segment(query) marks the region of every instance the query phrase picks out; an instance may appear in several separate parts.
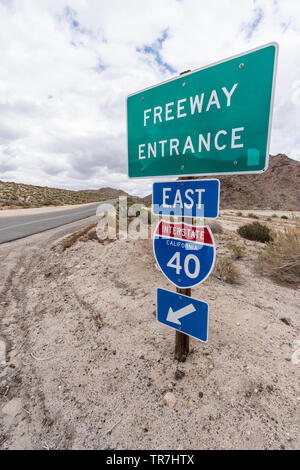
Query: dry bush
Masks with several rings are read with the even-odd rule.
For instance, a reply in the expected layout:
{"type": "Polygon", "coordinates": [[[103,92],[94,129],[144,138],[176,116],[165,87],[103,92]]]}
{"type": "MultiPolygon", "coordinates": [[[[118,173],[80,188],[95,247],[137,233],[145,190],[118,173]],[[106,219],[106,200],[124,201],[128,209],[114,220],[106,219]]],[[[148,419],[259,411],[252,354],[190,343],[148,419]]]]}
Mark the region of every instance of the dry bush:
{"type": "Polygon", "coordinates": [[[300,229],[298,225],[296,228],[285,229],[285,231],[277,234],[275,241],[268,243],[262,252],[258,255],[257,267],[260,273],[271,277],[275,281],[281,284],[288,285],[292,287],[300,286],[300,229]]]}
{"type": "Polygon", "coordinates": [[[232,257],[235,259],[239,259],[243,257],[245,251],[245,247],[231,242],[227,244],[227,248],[232,251],[232,257]]]}
{"type": "Polygon", "coordinates": [[[239,269],[235,266],[231,258],[219,258],[214,269],[214,275],[219,279],[223,281],[227,282],[231,284],[241,284],[243,279],[239,269]]]}
{"type": "Polygon", "coordinates": [[[221,224],[218,222],[211,222],[210,225],[209,225],[213,234],[219,234],[223,233],[223,229],[221,224]]]}
{"type": "Polygon", "coordinates": [[[96,229],[97,223],[94,223],[80,230],[75,232],[59,241],[59,242],[51,247],[51,249],[55,249],[58,247],[62,247],[63,252],[64,251],[72,246],[79,240],[85,241],[94,239],[98,240],[96,233],[96,229]]]}
{"type": "Polygon", "coordinates": [[[96,230],[97,223],[95,223],[90,226],[90,230],[89,230],[82,235],[79,239],[80,240],[84,242],[88,241],[93,240],[99,241],[99,239],[97,235],[96,230]]]}
{"type": "MultiPolygon", "coordinates": [[[[96,222],[80,230],[79,230],[64,238],[50,248],[54,250],[57,248],[61,248],[63,252],[64,251],[74,245],[78,241],[84,242],[94,240],[100,243],[109,243],[119,238],[119,217],[116,220],[116,238],[111,238],[107,236],[103,239],[100,239],[96,232],[98,222],[96,222]]],[[[127,217],[127,229],[131,222],[136,218],[134,217],[127,217]]],[[[107,234],[107,226],[104,231],[107,234]]]]}
{"type": "Polygon", "coordinates": [[[268,242],[273,241],[273,235],[271,229],[265,225],[258,222],[252,222],[254,223],[244,225],[238,228],[237,232],[238,232],[240,236],[244,238],[249,240],[258,241],[264,243],[268,242]]]}

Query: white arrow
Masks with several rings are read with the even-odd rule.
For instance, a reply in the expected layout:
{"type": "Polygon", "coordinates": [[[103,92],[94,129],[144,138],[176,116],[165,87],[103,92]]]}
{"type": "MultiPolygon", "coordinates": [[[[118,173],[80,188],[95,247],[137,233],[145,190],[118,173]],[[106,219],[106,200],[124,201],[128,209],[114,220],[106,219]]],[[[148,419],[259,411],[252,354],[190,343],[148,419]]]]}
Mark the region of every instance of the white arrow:
{"type": "Polygon", "coordinates": [[[181,325],[181,323],[179,320],[179,318],[181,318],[196,311],[195,306],[194,308],[193,304],[190,304],[174,312],[172,308],[170,306],[169,311],[166,320],[167,321],[181,325]]]}

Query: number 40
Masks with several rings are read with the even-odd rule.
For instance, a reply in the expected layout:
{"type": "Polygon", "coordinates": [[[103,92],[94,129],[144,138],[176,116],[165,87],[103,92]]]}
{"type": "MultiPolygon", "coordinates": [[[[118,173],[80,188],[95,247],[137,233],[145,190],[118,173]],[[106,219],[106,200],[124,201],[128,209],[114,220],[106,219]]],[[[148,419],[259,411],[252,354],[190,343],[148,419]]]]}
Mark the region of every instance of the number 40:
{"type": "MultiPolygon", "coordinates": [[[[185,257],[184,262],[184,266],[183,266],[185,274],[190,278],[194,279],[195,278],[199,275],[200,269],[200,262],[198,258],[198,257],[193,254],[189,254],[185,257]],[[190,261],[194,261],[194,270],[192,273],[190,270],[190,261]]],[[[180,256],[181,252],[176,252],[171,258],[167,264],[167,266],[176,269],[176,274],[179,275],[182,269],[181,261],[180,256]]]]}

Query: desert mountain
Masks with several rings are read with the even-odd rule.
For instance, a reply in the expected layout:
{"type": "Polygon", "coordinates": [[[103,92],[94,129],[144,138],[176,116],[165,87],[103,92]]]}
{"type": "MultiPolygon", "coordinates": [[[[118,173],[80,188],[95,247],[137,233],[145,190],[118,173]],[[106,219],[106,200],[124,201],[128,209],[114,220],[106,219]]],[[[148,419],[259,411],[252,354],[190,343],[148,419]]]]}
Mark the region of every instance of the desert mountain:
{"type": "MultiPolygon", "coordinates": [[[[265,173],[259,174],[216,176],[220,181],[221,185],[220,200],[220,207],[223,209],[229,208],[242,209],[258,209],[289,210],[300,211],[300,162],[289,158],[283,154],[279,154],[275,156],[270,156],[269,167],[265,173]]],[[[149,195],[142,199],[145,204],[150,205],[152,201],[152,195],[149,195]]]]}
{"type": "MultiPolygon", "coordinates": [[[[300,212],[300,162],[293,160],[282,154],[270,157],[269,168],[265,173],[259,174],[220,176],[218,177],[221,183],[221,191],[220,204],[221,208],[250,209],[296,210],[300,212]]],[[[141,199],[131,196],[123,190],[107,187],[94,190],[75,191],[44,187],[0,181],[0,209],[19,207],[39,207],[47,205],[80,204],[100,201],[121,196],[128,196],[137,201],[139,200],[149,206],[152,202],[152,194],[141,199]]]]}
{"type": "Polygon", "coordinates": [[[123,191],[111,188],[102,188],[98,190],[92,190],[76,191],[53,188],[30,185],[19,183],[0,181],[0,209],[12,208],[24,208],[48,206],[53,206],[81,204],[104,201],[103,200],[115,198],[119,196],[127,196],[127,194],[123,191]]]}
{"type": "Polygon", "coordinates": [[[102,197],[113,198],[117,198],[120,196],[129,196],[129,194],[122,190],[108,187],[103,187],[105,188],[102,188],[94,190],[88,190],[83,192],[85,192],[96,195],[96,194],[102,197]]]}
{"type": "Polygon", "coordinates": [[[270,156],[269,167],[265,173],[244,175],[220,176],[219,178],[221,185],[220,204],[222,208],[253,209],[258,208],[262,209],[287,210],[300,210],[300,163],[282,154],[274,156],[270,156]]]}

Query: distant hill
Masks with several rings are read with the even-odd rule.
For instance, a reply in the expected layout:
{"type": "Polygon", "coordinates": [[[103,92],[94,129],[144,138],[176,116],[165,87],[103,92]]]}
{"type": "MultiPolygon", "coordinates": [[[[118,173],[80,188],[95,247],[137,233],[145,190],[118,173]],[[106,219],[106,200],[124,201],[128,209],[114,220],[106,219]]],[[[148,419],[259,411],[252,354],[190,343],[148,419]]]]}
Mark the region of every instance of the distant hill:
{"type": "Polygon", "coordinates": [[[6,182],[0,181],[0,209],[40,207],[45,206],[75,205],[95,202],[99,202],[106,199],[118,197],[120,195],[128,195],[123,191],[110,188],[102,188],[98,190],[76,191],[37,186],[11,182],[6,182]]]}
{"type": "MultiPolygon", "coordinates": [[[[270,157],[269,169],[264,173],[244,175],[217,176],[221,183],[221,191],[220,204],[221,208],[250,209],[296,210],[300,212],[300,163],[282,154],[270,157]]],[[[11,208],[20,208],[82,204],[100,201],[121,196],[127,196],[134,202],[141,202],[150,207],[152,201],[152,194],[143,198],[133,197],[123,190],[107,187],[94,190],[85,190],[75,191],[0,181],[0,209],[11,208]]]]}
{"type": "Polygon", "coordinates": [[[130,196],[129,194],[122,190],[117,189],[108,187],[104,187],[106,188],[102,188],[94,190],[90,190],[82,191],[83,192],[96,195],[96,194],[104,197],[112,198],[116,198],[120,196],[130,196]]]}
{"type": "Polygon", "coordinates": [[[149,207],[150,205],[151,207],[152,201],[152,194],[148,195],[142,198],[141,200],[145,205],[149,207]]]}
{"type": "Polygon", "coordinates": [[[224,176],[218,177],[221,184],[220,202],[221,208],[252,209],[295,210],[300,211],[300,163],[285,156],[287,155],[279,154],[275,156],[270,156],[269,167],[265,173],[259,174],[224,176]]]}
{"type": "MultiPolygon", "coordinates": [[[[294,160],[289,158],[283,154],[279,154],[275,156],[270,156],[269,168],[265,173],[259,174],[216,176],[220,181],[221,185],[220,198],[220,207],[223,209],[231,208],[240,209],[260,209],[289,210],[300,211],[300,162],[294,160]]],[[[150,194],[141,200],[147,205],[151,205],[152,201],[152,195],[150,194]]],[[[202,177],[204,179],[210,177],[202,177]]]]}

